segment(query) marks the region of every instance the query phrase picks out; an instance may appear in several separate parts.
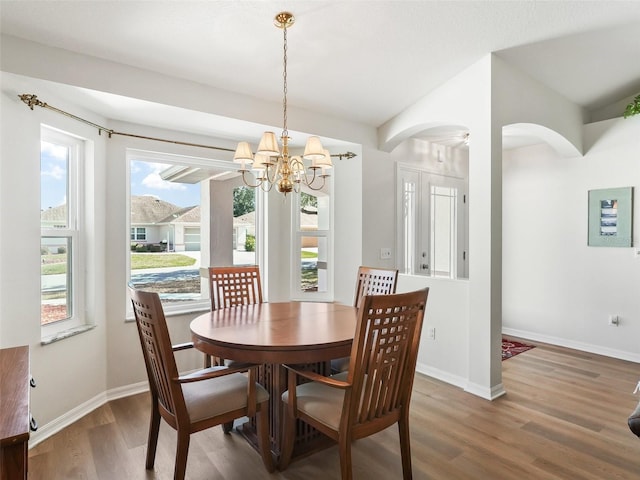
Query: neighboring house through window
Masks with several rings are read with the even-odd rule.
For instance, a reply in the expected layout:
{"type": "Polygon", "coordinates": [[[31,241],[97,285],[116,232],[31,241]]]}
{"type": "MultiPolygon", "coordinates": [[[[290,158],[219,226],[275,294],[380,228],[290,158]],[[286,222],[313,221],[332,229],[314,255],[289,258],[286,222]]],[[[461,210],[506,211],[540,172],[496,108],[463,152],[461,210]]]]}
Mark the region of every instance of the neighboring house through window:
{"type": "Polygon", "coordinates": [[[135,150],[129,150],[128,155],[130,163],[129,221],[130,225],[130,281],[136,287],[158,292],[166,312],[171,313],[210,307],[207,281],[203,276],[203,269],[211,265],[256,264],[255,193],[252,189],[243,189],[234,164],[226,162],[135,150]]]}

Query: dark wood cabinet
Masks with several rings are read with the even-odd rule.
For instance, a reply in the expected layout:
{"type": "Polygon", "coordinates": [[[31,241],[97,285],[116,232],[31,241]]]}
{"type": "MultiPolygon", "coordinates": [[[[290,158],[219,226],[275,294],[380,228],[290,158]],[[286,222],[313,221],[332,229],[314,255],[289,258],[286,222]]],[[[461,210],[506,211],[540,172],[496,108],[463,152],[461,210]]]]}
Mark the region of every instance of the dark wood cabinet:
{"type": "Polygon", "coordinates": [[[0,480],[18,480],[27,478],[28,450],[28,441],[30,433],[30,409],[29,405],[30,385],[29,346],[0,349],[0,480]]]}

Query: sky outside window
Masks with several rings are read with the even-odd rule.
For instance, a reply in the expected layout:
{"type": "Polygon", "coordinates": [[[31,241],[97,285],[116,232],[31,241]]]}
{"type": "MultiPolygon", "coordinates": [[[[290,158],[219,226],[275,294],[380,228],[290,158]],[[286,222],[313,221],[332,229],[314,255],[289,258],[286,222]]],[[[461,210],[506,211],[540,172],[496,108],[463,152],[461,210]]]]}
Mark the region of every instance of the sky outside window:
{"type": "MultiPolygon", "coordinates": [[[[199,185],[176,183],[163,180],[160,176],[160,172],[171,166],[167,164],[138,161],[131,161],[131,195],[154,195],[160,199],[181,207],[193,206],[200,204],[200,190],[199,185]]],[[[41,170],[41,209],[44,210],[66,204],[67,194],[68,152],[67,147],[42,141],[41,170]]]]}
{"type": "Polygon", "coordinates": [[[171,182],[164,180],[160,177],[160,173],[173,165],[140,161],[132,161],[130,173],[131,177],[131,195],[135,196],[140,195],[152,195],[162,200],[181,207],[195,206],[200,204],[200,184],[188,184],[171,182]]]}
{"type": "Polygon", "coordinates": [[[41,209],[44,210],[66,204],[67,194],[68,164],[68,147],[62,145],[58,145],[43,141],[41,144],[41,209]]]}

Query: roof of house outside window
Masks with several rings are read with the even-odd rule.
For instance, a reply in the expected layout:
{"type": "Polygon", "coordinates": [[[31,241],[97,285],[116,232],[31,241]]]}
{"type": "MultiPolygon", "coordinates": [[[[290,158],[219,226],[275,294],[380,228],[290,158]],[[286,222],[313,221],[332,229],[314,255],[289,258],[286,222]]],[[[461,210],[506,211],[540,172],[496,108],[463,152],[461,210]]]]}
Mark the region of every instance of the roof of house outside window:
{"type": "MultiPolygon", "coordinates": [[[[180,207],[152,196],[144,195],[142,196],[131,196],[131,223],[134,225],[146,225],[176,223],[200,223],[200,206],[180,207]]],[[[49,208],[41,211],[41,225],[51,227],[62,226],[66,225],[67,214],[66,205],[64,204],[58,206],[49,208]]]]}
{"type": "MultiPolygon", "coordinates": [[[[201,206],[180,207],[152,196],[131,196],[131,225],[157,225],[175,223],[199,223],[201,216],[201,206]]],[[[63,225],[66,221],[66,206],[62,205],[41,211],[41,225],[63,225]]],[[[301,227],[317,227],[317,210],[302,209],[301,214],[301,227]]],[[[234,227],[255,225],[255,212],[248,212],[244,214],[234,218],[234,227]]]]}
{"type": "MultiPolygon", "coordinates": [[[[184,215],[184,208],[148,195],[137,196],[131,195],[131,224],[147,224],[170,223],[174,214],[184,215]]],[[[195,207],[187,207],[192,210],[195,207]]]]}
{"type": "Polygon", "coordinates": [[[65,204],[54,207],[51,207],[41,211],[41,226],[46,227],[54,227],[52,228],[61,227],[65,227],[67,223],[67,211],[66,204],[65,204]]]}
{"type": "Polygon", "coordinates": [[[178,208],[165,218],[155,223],[200,223],[200,206],[192,206],[190,207],[183,207],[185,208],[175,207],[178,208]]]}

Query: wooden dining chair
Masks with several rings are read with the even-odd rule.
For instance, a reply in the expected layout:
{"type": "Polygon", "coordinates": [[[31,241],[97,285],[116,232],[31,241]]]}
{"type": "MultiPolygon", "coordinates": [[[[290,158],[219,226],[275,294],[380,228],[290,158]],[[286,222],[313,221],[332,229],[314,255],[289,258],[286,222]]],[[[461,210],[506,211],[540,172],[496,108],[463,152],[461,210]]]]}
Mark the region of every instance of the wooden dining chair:
{"type": "MultiPolygon", "coordinates": [[[[261,280],[259,267],[256,265],[248,266],[232,266],[208,267],[209,288],[211,303],[211,310],[215,310],[242,305],[246,305],[259,304],[263,302],[261,280]]],[[[205,368],[214,365],[229,365],[229,361],[225,362],[224,358],[205,356],[205,368]]]]}
{"type": "Polygon", "coordinates": [[[216,310],[233,306],[258,304],[263,302],[260,272],[258,265],[250,266],[209,267],[209,283],[211,302],[211,309],[216,310]]]}
{"type": "Polygon", "coordinates": [[[313,372],[301,370],[296,367],[285,365],[289,372],[288,389],[282,396],[286,414],[284,420],[282,453],[279,467],[282,471],[289,465],[293,450],[297,419],[304,421],[339,443],[340,465],[342,480],[352,479],[351,441],[379,432],[394,424],[398,424],[403,475],[404,480],[412,478],[409,423],[409,407],[425,308],[428,295],[428,288],[414,292],[378,296],[364,295],[359,311],[359,318],[352,347],[348,372],[344,372],[331,377],[325,377],[313,372]],[[299,384],[302,376],[308,382],[299,384]]]}
{"type": "Polygon", "coordinates": [[[255,368],[248,368],[248,376],[240,372],[247,372],[247,366],[234,368],[219,366],[208,368],[184,375],[178,373],[173,352],[194,347],[191,343],[172,346],[161,302],[157,293],[137,290],[130,285],[129,289],[149,382],[152,403],[146,462],[146,469],[153,469],[161,417],[177,432],[177,445],[174,472],[174,479],[181,480],[185,477],[189,444],[191,434],[214,426],[224,424],[245,416],[250,417],[257,415],[257,428],[259,448],[265,468],[270,472],[275,470],[270,450],[268,427],[268,392],[255,381],[255,368]]]}
{"type": "Polygon", "coordinates": [[[365,295],[377,295],[392,294],[396,292],[397,279],[398,273],[398,269],[385,269],[360,266],[358,270],[354,301],[354,307],[358,308],[362,298],[365,295]]]}
{"type": "MultiPolygon", "coordinates": [[[[358,270],[357,277],[354,300],[354,307],[358,308],[361,301],[364,295],[371,295],[392,294],[396,292],[398,270],[374,268],[364,266],[360,266],[358,270]]],[[[331,369],[333,373],[337,373],[346,371],[349,363],[349,357],[331,360],[331,369]]]]}

